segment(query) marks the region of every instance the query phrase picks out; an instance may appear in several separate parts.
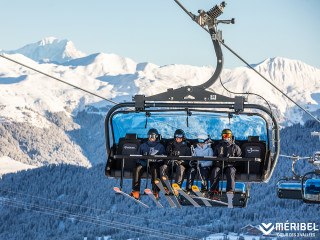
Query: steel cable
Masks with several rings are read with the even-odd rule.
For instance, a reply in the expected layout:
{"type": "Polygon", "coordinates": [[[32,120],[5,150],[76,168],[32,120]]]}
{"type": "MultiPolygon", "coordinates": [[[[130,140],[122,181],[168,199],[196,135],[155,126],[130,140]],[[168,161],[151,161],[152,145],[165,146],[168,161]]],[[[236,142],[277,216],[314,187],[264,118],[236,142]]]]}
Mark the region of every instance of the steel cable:
{"type": "Polygon", "coordinates": [[[127,217],[134,218],[146,221],[146,220],[151,222],[160,223],[170,226],[177,227],[183,227],[187,229],[210,233],[211,234],[217,233],[218,232],[214,232],[196,228],[180,225],[164,222],[154,220],[145,218],[143,217],[139,217],[113,211],[102,209],[89,207],[87,206],[76,204],[71,203],[58,200],[55,200],[47,198],[36,196],[29,194],[19,192],[3,189],[0,188],[0,191],[9,193],[14,194],[24,195],[32,198],[36,198],[48,201],[50,201],[64,204],[78,207],[83,208],[90,210],[98,211],[106,213],[110,213],[120,215],[127,217]]]}
{"type": "MultiPolygon", "coordinates": [[[[151,234],[149,233],[166,235],[172,237],[186,239],[194,239],[194,238],[172,233],[169,233],[164,231],[156,230],[144,227],[118,222],[91,216],[78,214],[73,212],[63,210],[54,208],[51,208],[35,204],[28,203],[11,199],[0,199],[0,201],[12,203],[23,206],[28,206],[32,208],[38,208],[41,212],[47,214],[44,210],[48,210],[54,213],[63,214],[67,214],[87,220],[88,220],[105,223],[112,225],[129,228],[138,229],[139,233],[146,234],[151,234]]],[[[162,238],[167,239],[169,238],[159,237],[162,238]]],[[[123,228],[119,228],[122,229],[123,231],[123,228]]],[[[134,230],[129,230],[132,231],[134,230]]]]}
{"type": "MultiPolygon", "coordinates": [[[[169,239],[170,240],[170,238],[166,238],[160,237],[157,235],[148,234],[131,230],[127,230],[129,229],[115,227],[104,224],[100,224],[88,221],[78,219],[77,221],[82,222],[93,224],[95,225],[108,227],[120,230],[125,230],[123,231],[138,233],[150,236],[153,236],[165,239],[169,239]]],[[[37,210],[32,209],[34,210],[30,210],[31,211],[39,212],[40,213],[51,216],[55,216],[61,218],[67,219],[71,217],[63,216],[46,212],[37,210]]],[[[19,206],[11,204],[8,204],[1,202],[3,200],[0,200],[0,205],[12,207],[18,208],[26,210],[28,210],[30,209],[27,209],[23,206],[19,206]]]]}
{"type": "Polygon", "coordinates": [[[225,47],[233,54],[249,67],[251,69],[256,73],[262,78],[266,81],[273,87],[277,90],[283,95],[297,106],[311,117],[319,123],[320,123],[320,120],[318,119],[296,102],[286,94],[274,84],[269,80],[265,77],[252,66],[241,57],[235,52],[227,45],[222,41],[218,40],[220,44],[221,44],[225,47]]]}
{"type": "Polygon", "coordinates": [[[77,86],[67,82],[61,79],[55,77],[51,75],[41,71],[29,66],[22,63],[6,56],[4,54],[0,53],[0,57],[1,57],[17,64],[32,70],[46,76],[63,83],[78,89],[92,95],[107,101],[112,103],[114,104],[118,104],[118,103],[104,97],[77,86]]]}

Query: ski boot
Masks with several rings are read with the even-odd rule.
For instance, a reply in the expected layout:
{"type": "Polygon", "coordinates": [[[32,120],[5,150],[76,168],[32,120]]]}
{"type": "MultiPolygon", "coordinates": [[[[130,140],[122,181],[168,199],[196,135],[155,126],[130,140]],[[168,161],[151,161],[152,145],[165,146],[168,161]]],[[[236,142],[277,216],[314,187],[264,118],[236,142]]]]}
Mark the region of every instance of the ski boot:
{"type": "Polygon", "coordinates": [[[137,200],[139,200],[139,191],[132,191],[129,195],[133,197],[137,200]]]}
{"type": "Polygon", "coordinates": [[[206,190],[202,190],[200,191],[202,195],[206,198],[208,198],[208,191],[206,190]]]}
{"type": "Polygon", "coordinates": [[[208,192],[208,198],[214,200],[218,200],[219,199],[219,195],[218,191],[212,191],[208,192]]]}
{"type": "Polygon", "coordinates": [[[159,198],[160,200],[159,193],[158,192],[153,192],[153,194],[158,202],[159,198]]]}
{"type": "Polygon", "coordinates": [[[168,196],[170,193],[167,187],[164,187],[165,190],[168,196]]]}

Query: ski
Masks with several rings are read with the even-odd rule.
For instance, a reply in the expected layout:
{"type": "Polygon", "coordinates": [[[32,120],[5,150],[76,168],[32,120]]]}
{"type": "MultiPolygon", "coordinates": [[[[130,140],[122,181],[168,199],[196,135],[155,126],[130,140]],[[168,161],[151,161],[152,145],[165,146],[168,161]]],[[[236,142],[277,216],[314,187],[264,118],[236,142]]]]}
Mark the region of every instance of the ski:
{"type": "Polygon", "coordinates": [[[196,197],[191,197],[194,199],[199,199],[208,201],[209,203],[220,204],[218,205],[228,206],[228,203],[217,200],[207,199],[209,198],[194,196],[196,197]]]}
{"type": "Polygon", "coordinates": [[[172,208],[176,207],[175,203],[173,202],[164,188],[160,180],[158,178],[157,180],[156,178],[155,183],[160,190],[163,194],[169,203],[171,207],[172,208]]]}
{"type": "Polygon", "coordinates": [[[233,198],[234,194],[232,193],[227,193],[226,196],[227,194],[228,204],[228,208],[233,208],[233,198]]]}
{"type": "Polygon", "coordinates": [[[155,202],[158,208],[163,208],[163,207],[157,199],[153,194],[151,190],[150,189],[146,189],[144,190],[145,194],[146,194],[155,202]]]}
{"type": "MultiPolygon", "coordinates": [[[[202,198],[204,197],[199,190],[198,186],[194,185],[192,186],[192,190],[198,197],[202,197],[202,198]]],[[[213,207],[212,206],[206,199],[201,199],[202,201],[205,205],[205,206],[209,207],[213,207]]]]}
{"type": "Polygon", "coordinates": [[[163,176],[162,178],[167,187],[169,191],[169,194],[173,196],[173,199],[177,207],[181,210],[182,208],[176,195],[170,184],[170,182],[167,178],[163,176]]]}
{"type": "Polygon", "coordinates": [[[195,207],[202,207],[196,202],[188,195],[182,190],[178,184],[174,183],[173,185],[172,183],[173,190],[177,191],[180,194],[185,198],[195,207]]]}
{"type": "Polygon", "coordinates": [[[133,200],[138,203],[142,206],[146,208],[148,208],[150,207],[139,200],[122,191],[117,187],[114,187],[113,190],[118,194],[120,194],[133,200]]]}

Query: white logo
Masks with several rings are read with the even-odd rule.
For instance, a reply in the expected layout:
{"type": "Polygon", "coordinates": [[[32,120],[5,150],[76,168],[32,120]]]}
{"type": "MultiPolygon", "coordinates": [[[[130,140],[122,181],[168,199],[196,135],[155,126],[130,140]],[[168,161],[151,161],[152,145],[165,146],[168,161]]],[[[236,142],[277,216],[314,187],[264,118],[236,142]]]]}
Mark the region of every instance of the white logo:
{"type": "Polygon", "coordinates": [[[136,149],[136,147],[132,146],[124,146],[124,149],[136,149]]]}
{"type": "Polygon", "coordinates": [[[155,155],[160,151],[158,150],[157,150],[152,147],[151,146],[149,153],[149,155],[155,155]]]}
{"type": "Polygon", "coordinates": [[[299,236],[304,237],[315,237],[315,232],[319,231],[319,226],[318,226],[314,223],[295,223],[289,222],[288,220],[284,223],[274,223],[276,224],[268,223],[262,223],[258,226],[263,235],[270,235],[274,229],[277,233],[278,237],[295,237],[299,236]],[[309,232],[304,232],[300,233],[296,231],[298,231],[307,231],[309,232]],[[280,231],[284,231],[285,232],[280,232],[280,231]]]}
{"type": "Polygon", "coordinates": [[[258,149],[254,150],[255,149],[251,148],[246,150],[248,151],[246,152],[250,153],[255,152],[259,152],[259,150],[258,149]]]}
{"type": "Polygon", "coordinates": [[[210,95],[210,100],[216,100],[217,99],[217,95],[210,95]]]}
{"type": "Polygon", "coordinates": [[[263,232],[264,235],[269,235],[274,229],[274,225],[273,227],[272,223],[264,224],[266,223],[261,223],[261,225],[259,225],[259,229],[263,232]]]}

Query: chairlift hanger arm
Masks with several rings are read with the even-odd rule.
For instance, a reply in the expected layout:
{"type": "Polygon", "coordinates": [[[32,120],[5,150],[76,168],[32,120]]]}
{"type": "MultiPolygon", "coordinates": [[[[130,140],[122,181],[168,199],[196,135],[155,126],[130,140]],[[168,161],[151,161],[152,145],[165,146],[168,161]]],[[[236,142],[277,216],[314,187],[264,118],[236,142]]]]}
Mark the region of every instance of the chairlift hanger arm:
{"type": "Polygon", "coordinates": [[[216,20],[223,12],[223,10],[226,5],[224,1],[218,6],[218,5],[215,6],[208,11],[200,10],[198,11],[199,15],[197,16],[187,10],[178,0],[174,0],[190,17],[194,21],[201,27],[210,34],[214,47],[217,60],[217,65],[214,73],[211,78],[202,84],[197,86],[197,87],[205,89],[213,85],[217,80],[221,73],[223,66],[223,56],[221,46],[222,41],[223,43],[222,36],[222,31],[217,29],[217,25],[220,23],[228,24],[232,23],[232,24],[236,23],[234,19],[228,20],[216,20]]]}

